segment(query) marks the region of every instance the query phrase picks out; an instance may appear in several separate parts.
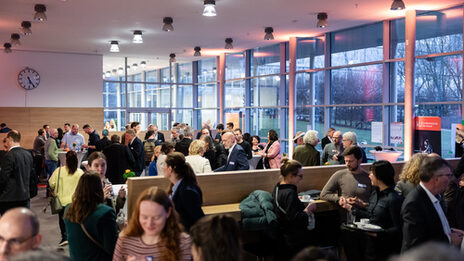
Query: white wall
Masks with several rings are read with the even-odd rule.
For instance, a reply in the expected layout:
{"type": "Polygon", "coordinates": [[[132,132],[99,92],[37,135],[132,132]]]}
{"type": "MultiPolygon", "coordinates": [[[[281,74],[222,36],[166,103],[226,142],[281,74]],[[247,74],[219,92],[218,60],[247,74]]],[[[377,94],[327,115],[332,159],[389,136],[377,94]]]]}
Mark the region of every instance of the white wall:
{"type": "Polygon", "coordinates": [[[42,52],[20,51],[15,50],[11,53],[7,54],[0,51],[0,107],[103,107],[102,94],[103,87],[102,72],[102,55],[93,55],[64,53],[42,52]],[[17,82],[18,73],[26,67],[34,68],[40,75],[40,84],[36,89],[26,91],[17,82]]]}

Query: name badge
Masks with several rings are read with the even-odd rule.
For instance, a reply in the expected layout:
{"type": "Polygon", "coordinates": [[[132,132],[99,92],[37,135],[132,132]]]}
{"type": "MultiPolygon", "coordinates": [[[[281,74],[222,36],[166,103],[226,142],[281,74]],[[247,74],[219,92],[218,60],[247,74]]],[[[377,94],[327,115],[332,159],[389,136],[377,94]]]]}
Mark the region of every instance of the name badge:
{"type": "Polygon", "coordinates": [[[358,188],[361,188],[366,189],[367,187],[367,185],[365,184],[358,183],[358,188]]]}
{"type": "Polygon", "coordinates": [[[234,165],[235,163],[234,162],[230,162],[229,165],[234,165]]]}

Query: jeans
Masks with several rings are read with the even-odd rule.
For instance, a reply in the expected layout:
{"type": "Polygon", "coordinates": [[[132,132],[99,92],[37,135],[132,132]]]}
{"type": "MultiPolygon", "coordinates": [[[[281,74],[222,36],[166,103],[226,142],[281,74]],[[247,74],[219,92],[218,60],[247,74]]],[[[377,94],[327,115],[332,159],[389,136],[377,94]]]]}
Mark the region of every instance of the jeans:
{"type": "Polygon", "coordinates": [[[58,161],[49,160],[45,160],[46,169],[47,177],[47,189],[46,194],[47,198],[49,196],[49,192],[50,188],[48,180],[51,176],[57,167],[58,165],[58,161]]]}

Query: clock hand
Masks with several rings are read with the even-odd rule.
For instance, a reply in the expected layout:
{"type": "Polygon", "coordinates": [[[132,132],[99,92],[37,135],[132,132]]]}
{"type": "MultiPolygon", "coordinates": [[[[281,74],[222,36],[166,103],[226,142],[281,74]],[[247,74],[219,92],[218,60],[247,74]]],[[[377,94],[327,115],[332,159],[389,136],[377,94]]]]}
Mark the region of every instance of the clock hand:
{"type": "Polygon", "coordinates": [[[30,84],[34,87],[36,86],[32,83],[32,82],[29,76],[27,78],[30,84]]]}

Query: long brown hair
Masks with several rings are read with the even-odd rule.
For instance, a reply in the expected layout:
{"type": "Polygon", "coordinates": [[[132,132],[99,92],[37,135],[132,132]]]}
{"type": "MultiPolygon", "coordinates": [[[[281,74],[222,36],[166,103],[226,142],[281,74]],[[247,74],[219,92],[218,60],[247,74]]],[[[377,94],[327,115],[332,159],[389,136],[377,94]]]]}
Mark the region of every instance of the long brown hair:
{"type": "Polygon", "coordinates": [[[76,152],[75,152],[71,150],[66,153],[66,165],[68,169],[68,174],[72,175],[73,174],[76,172],[78,166],[78,160],[76,152]]]}
{"type": "Polygon", "coordinates": [[[99,174],[95,171],[89,170],[84,173],[80,178],[72,199],[72,202],[67,211],[65,218],[72,222],[77,223],[81,223],[97,208],[98,204],[103,203],[104,198],[102,186],[99,174]]]}
{"type": "Polygon", "coordinates": [[[162,260],[167,261],[174,261],[180,259],[180,239],[183,228],[181,224],[177,213],[172,202],[165,191],[154,186],[152,186],[143,191],[136,201],[136,206],[133,211],[127,227],[122,232],[124,236],[141,237],[144,232],[139,221],[140,211],[140,205],[142,201],[149,201],[154,202],[164,207],[164,208],[167,213],[171,209],[171,213],[167,219],[164,227],[161,232],[160,237],[165,246],[162,260]]]}
{"type": "MultiPolygon", "coordinates": [[[[183,179],[188,182],[197,186],[197,182],[195,174],[193,170],[189,164],[185,161],[185,157],[182,153],[178,152],[172,152],[167,155],[165,162],[166,166],[167,166],[171,167],[176,174],[178,179],[183,179]]],[[[168,193],[172,193],[172,188],[174,184],[171,183],[169,189],[168,193]]]]}

